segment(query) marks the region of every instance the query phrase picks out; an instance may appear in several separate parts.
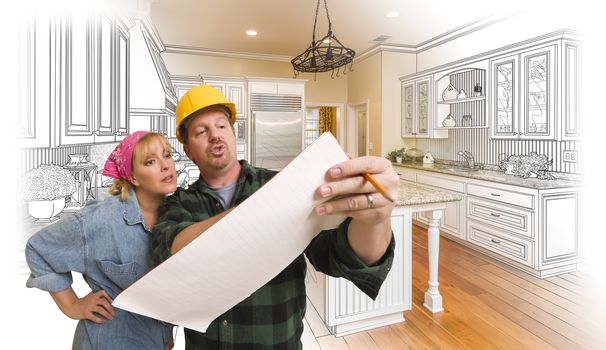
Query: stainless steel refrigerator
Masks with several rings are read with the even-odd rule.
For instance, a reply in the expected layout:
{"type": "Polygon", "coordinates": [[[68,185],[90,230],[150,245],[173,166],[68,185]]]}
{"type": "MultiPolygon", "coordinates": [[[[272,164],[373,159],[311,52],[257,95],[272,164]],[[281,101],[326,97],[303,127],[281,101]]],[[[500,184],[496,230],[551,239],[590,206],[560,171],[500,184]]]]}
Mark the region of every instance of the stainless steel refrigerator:
{"type": "Polygon", "coordinates": [[[256,111],[252,110],[252,163],[254,166],[277,170],[279,170],[283,168],[303,150],[303,123],[304,113],[302,110],[296,111],[256,111]]]}

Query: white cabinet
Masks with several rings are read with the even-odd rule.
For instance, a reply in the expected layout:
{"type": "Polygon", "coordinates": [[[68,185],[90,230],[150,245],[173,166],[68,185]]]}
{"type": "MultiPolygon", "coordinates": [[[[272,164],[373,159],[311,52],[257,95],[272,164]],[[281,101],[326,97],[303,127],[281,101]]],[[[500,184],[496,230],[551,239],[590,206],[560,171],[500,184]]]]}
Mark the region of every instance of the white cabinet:
{"type": "Polygon", "coordinates": [[[403,321],[403,312],[411,309],[412,272],[411,261],[412,252],[411,223],[411,208],[396,207],[393,211],[391,217],[391,224],[396,245],[393,264],[381,288],[377,297],[374,301],[363,293],[350,281],[340,278],[331,277],[317,271],[309,263],[306,281],[307,295],[318,313],[333,335],[340,336],[403,321]]]}
{"type": "Polygon", "coordinates": [[[472,64],[468,64],[464,67],[444,72],[435,73],[436,100],[435,125],[436,128],[485,128],[488,126],[486,115],[486,73],[488,69],[488,60],[483,60],[472,64]]]}
{"type": "Polygon", "coordinates": [[[580,138],[580,122],[579,43],[574,41],[558,40],[549,43],[527,48],[491,59],[490,85],[489,94],[491,137],[501,139],[556,140],[576,140],[580,138]]]}
{"type": "MultiPolygon", "coordinates": [[[[464,216],[465,218],[465,183],[454,179],[446,178],[442,176],[434,176],[434,174],[421,173],[417,173],[416,179],[418,184],[425,185],[438,188],[442,191],[455,193],[457,195],[462,197],[462,201],[457,201],[447,202],[440,224],[440,229],[444,232],[461,239],[465,239],[464,216]]],[[[427,225],[429,222],[431,212],[418,212],[416,219],[427,225]]]]}
{"type": "Polygon", "coordinates": [[[26,59],[21,69],[28,83],[20,90],[20,104],[26,113],[20,113],[20,144],[26,147],[52,147],[69,145],[119,141],[128,133],[129,77],[129,45],[128,24],[121,18],[108,17],[103,15],[93,16],[41,15],[36,17],[36,24],[30,23],[24,35],[25,42],[21,51],[25,54],[26,59]]]}
{"type": "Polygon", "coordinates": [[[129,132],[128,122],[129,58],[129,36],[126,23],[122,19],[100,15],[95,17],[73,16],[65,19],[62,24],[59,40],[62,44],[56,62],[62,75],[56,85],[61,90],[59,116],[58,145],[69,145],[87,143],[113,142],[122,140],[129,132]]]}
{"type": "Polygon", "coordinates": [[[51,79],[49,60],[51,49],[51,43],[50,38],[52,30],[55,26],[55,19],[47,16],[38,15],[28,20],[23,20],[18,28],[19,42],[19,84],[17,84],[19,91],[17,129],[17,141],[19,147],[51,147],[51,102],[50,89],[51,79]]]}
{"type": "Polygon", "coordinates": [[[435,99],[433,95],[433,77],[429,76],[416,78],[415,80],[402,81],[402,129],[401,133],[403,138],[444,138],[448,137],[448,130],[439,130],[435,129],[433,114],[435,99]]]}
{"type": "Polygon", "coordinates": [[[237,113],[234,125],[234,130],[237,142],[236,147],[237,160],[243,159],[250,160],[249,152],[250,148],[250,141],[247,136],[251,134],[248,129],[250,126],[248,108],[248,102],[246,84],[244,79],[221,77],[202,77],[203,84],[212,86],[222,92],[230,102],[234,103],[237,113]]]}
{"type": "Polygon", "coordinates": [[[287,81],[251,81],[249,86],[251,94],[268,94],[289,95],[293,95],[300,96],[304,95],[304,85],[301,83],[294,83],[287,81]]]}
{"type": "MultiPolygon", "coordinates": [[[[446,236],[456,238],[458,242],[478,250],[499,260],[541,278],[575,270],[580,261],[582,232],[581,219],[581,199],[582,189],[578,187],[555,189],[535,189],[415,169],[395,167],[401,178],[423,185],[455,192],[465,198],[459,202],[452,202],[446,209],[440,225],[441,230],[446,236]]],[[[416,221],[427,226],[428,219],[421,213],[417,213],[416,221]]]]}

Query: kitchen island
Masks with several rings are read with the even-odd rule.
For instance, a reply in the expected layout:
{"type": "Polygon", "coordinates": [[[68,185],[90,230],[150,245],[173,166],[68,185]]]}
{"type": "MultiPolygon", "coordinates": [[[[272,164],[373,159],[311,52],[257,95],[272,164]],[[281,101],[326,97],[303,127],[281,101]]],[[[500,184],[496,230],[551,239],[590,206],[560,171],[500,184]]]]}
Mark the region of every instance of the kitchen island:
{"type": "Polygon", "coordinates": [[[391,217],[392,229],[396,243],[393,265],[375,301],[369,298],[350,282],[344,279],[331,277],[315,270],[311,264],[306,277],[307,294],[312,306],[333,335],[340,336],[404,321],[404,311],[411,309],[412,263],[412,213],[417,212],[428,212],[430,223],[428,230],[429,274],[428,289],[425,295],[424,306],[434,313],[443,311],[442,298],[438,289],[439,223],[446,203],[461,200],[460,196],[407,182],[401,180],[397,201],[391,217]]]}

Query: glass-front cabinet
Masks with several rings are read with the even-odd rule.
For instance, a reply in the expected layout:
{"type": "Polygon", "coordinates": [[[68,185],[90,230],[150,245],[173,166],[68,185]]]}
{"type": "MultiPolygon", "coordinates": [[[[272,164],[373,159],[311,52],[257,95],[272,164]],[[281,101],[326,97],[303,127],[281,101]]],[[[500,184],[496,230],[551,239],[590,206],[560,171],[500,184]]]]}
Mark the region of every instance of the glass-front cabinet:
{"type": "Polygon", "coordinates": [[[434,106],[433,87],[433,79],[431,75],[413,80],[403,81],[402,86],[402,138],[444,138],[448,136],[447,130],[435,130],[432,124],[433,110],[434,106]]]}
{"type": "Polygon", "coordinates": [[[574,140],[580,138],[580,116],[578,104],[578,43],[561,41],[559,41],[491,59],[490,119],[491,137],[497,139],[562,140],[574,140]]]}
{"type": "Polygon", "coordinates": [[[520,132],[521,137],[535,139],[553,139],[555,136],[555,130],[554,126],[555,122],[555,95],[554,82],[556,78],[555,63],[555,45],[522,53],[519,60],[522,64],[520,93],[521,97],[521,115],[524,117],[520,132]]]}
{"type": "Polygon", "coordinates": [[[518,56],[514,55],[497,59],[492,61],[492,67],[493,83],[492,90],[494,93],[492,100],[492,121],[493,129],[492,131],[493,137],[504,138],[517,138],[518,132],[513,130],[518,130],[517,91],[517,77],[516,73],[518,69],[518,56]]]}

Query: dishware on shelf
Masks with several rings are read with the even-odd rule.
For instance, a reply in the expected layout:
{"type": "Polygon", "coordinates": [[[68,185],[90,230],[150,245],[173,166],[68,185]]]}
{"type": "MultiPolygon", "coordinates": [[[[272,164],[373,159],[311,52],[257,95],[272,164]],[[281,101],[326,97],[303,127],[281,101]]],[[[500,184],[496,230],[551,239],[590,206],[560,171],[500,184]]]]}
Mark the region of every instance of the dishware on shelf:
{"type": "Polygon", "coordinates": [[[465,91],[463,90],[465,89],[461,89],[458,93],[456,97],[458,99],[462,99],[467,98],[467,95],[465,91]]]}
{"type": "Polygon", "coordinates": [[[452,127],[456,126],[456,121],[452,116],[451,114],[448,114],[446,118],[442,121],[442,125],[445,127],[452,127]]]}
{"type": "Polygon", "coordinates": [[[476,84],[474,87],[474,96],[478,97],[481,96],[482,96],[482,86],[480,84],[476,84]]]}
{"type": "Polygon", "coordinates": [[[472,122],[472,116],[470,115],[463,115],[462,118],[462,126],[471,126],[472,122]]]}
{"type": "Polygon", "coordinates": [[[443,101],[456,99],[458,94],[458,90],[451,84],[449,84],[445,89],[442,94],[442,99],[445,100],[443,101]]]}

